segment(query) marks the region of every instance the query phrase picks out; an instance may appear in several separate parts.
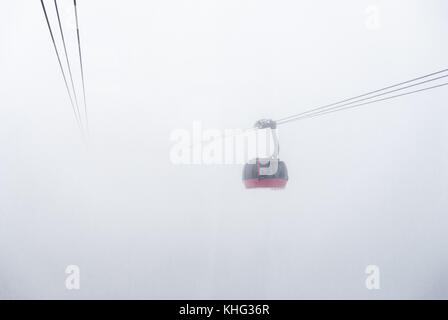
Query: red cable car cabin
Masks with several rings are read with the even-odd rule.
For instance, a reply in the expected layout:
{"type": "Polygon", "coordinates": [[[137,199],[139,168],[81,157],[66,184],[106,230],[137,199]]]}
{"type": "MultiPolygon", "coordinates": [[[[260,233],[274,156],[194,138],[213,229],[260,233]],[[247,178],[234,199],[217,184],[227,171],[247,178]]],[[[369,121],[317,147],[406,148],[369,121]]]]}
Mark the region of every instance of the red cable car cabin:
{"type": "Polygon", "coordinates": [[[286,164],[278,159],[279,147],[278,138],[276,132],[276,124],[274,120],[258,120],[254,128],[261,129],[270,128],[273,137],[274,145],[274,152],[272,156],[268,158],[257,158],[250,161],[244,166],[243,173],[243,182],[246,188],[283,188],[286,186],[288,179],[288,174],[286,164]]]}

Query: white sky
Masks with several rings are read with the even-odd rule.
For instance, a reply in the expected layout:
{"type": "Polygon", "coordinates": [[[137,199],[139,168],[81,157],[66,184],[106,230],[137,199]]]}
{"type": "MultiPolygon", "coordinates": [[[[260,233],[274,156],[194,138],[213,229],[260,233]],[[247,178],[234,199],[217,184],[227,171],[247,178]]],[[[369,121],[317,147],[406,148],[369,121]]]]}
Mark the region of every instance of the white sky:
{"type": "MultiPolygon", "coordinates": [[[[169,161],[170,133],[177,129],[191,130],[193,121],[200,121],[204,128],[246,128],[261,118],[278,118],[448,67],[446,1],[397,1],[190,0],[122,1],[109,0],[77,1],[84,54],[91,137],[88,149],[82,143],[73,118],[39,1],[2,1],[0,18],[0,298],[286,298],[290,299],[309,298],[448,298],[447,249],[448,170],[447,87],[362,108],[289,124],[280,128],[281,157],[288,165],[290,180],[285,191],[245,190],[241,182],[241,166],[175,166],[169,161]],[[69,263],[81,266],[81,291],[66,291],[64,270],[69,263]],[[381,267],[381,290],[366,290],[364,269],[371,263],[381,267]],[[366,29],[367,7],[379,7],[379,29],[366,29]]],[[[71,0],[59,0],[76,85],[80,86],[71,0]]],[[[55,32],[58,36],[53,3],[46,1],[55,32]]]]}

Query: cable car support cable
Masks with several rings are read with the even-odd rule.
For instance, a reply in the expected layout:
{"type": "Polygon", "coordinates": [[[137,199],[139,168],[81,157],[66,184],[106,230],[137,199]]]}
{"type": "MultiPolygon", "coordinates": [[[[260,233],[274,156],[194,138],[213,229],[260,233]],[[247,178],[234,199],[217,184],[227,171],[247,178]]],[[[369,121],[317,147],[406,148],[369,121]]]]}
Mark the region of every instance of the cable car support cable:
{"type": "Polygon", "coordinates": [[[83,63],[81,48],[80,38],[79,25],[77,9],[77,2],[78,1],[74,0],[74,7],[75,13],[76,27],[77,35],[78,49],[80,68],[81,72],[82,88],[83,92],[84,110],[86,122],[86,126],[88,133],[89,131],[88,119],[87,110],[86,96],[85,89],[85,81],[83,63]]]}
{"type": "Polygon", "coordinates": [[[71,85],[73,92],[75,103],[79,118],[81,121],[81,116],[80,114],[77,96],[74,84],[71,68],[67,51],[66,46],[65,38],[64,35],[60,18],[57,2],[57,0],[54,0],[54,3],[57,15],[58,22],[59,28],[61,35],[62,41],[66,59],[68,69],[71,83],[71,85]]]}
{"type": "MultiPolygon", "coordinates": [[[[360,102],[372,99],[373,98],[399,91],[419,85],[441,79],[448,76],[446,75],[434,78],[414,84],[400,88],[385,92],[373,96],[369,96],[379,92],[406,84],[429,77],[446,72],[448,71],[448,68],[443,70],[439,71],[406,81],[360,95],[333,103],[329,104],[319,107],[308,110],[288,117],[282,118],[276,121],[278,125],[297,120],[304,118],[305,116],[312,115],[319,113],[320,114],[325,111],[335,110],[341,107],[360,102]],[[357,98],[367,97],[362,99],[357,98]]],[[[387,100],[389,99],[376,99],[379,101],[387,100]]],[[[416,90],[415,92],[426,91],[424,90],[416,90]]],[[[438,85],[433,88],[439,87],[438,85]]],[[[401,96],[400,94],[395,97],[401,96]]]]}
{"type": "MultiPolygon", "coordinates": [[[[290,120],[288,121],[292,121],[299,120],[307,118],[311,118],[339,111],[353,108],[367,105],[378,102],[385,101],[391,99],[400,97],[412,94],[429,90],[441,87],[446,86],[448,85],[448,82],[441,84],[416,90],[404,93],[391,96],[362,103],[353,105],[345,106],[347,107],[338,108],[327,110],[325,110],[311,114],[308,114],[301,117],[290,120]]],[[[286,123],[285,121],[281,124],[286,123]]]]}
{"type": "Polygon", "coordinates": [[[65,74],[57,47],[52,30],[48,17],[44,2],[41,0],[41,3],[46,21],[50,34],[57,58],[63,78],[65,85],[70,101],[74,114],[77,124],[80,130],[82,131],[80,120],[76,111],[72,96],[68,85],[67,78],[65,74]]]}

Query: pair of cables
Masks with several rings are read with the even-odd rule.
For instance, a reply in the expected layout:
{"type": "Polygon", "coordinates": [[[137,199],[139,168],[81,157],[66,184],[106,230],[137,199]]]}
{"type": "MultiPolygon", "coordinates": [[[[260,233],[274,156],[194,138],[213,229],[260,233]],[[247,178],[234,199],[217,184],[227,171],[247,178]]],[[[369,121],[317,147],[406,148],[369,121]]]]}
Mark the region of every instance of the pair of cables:
{"type": "Polygon", "coordinates": [[[66,74],[52,28],[49,19],[44,1],[41,0],[42,7],[51,38],[65,86],[70,102],[74,114],[75,120],[81,132],[84,133],[84,125],[88,134],[89,130],[87,111],[87,106],[85,88],[85,82],[84,71],[81,47],[77,6],[77,0],[73,1],[76,26],[77,45],[81,77],[84,108],[83,116],[80,111],[77,92],[75,88],[75,83],[73,77],[69,56],[67,52],[67,48],[59,10],[57,0],[54,0],[54,5],[55,9],[64,52],[66,65],[70,81],[70,86],[69,88],[68,78],[66,74]]]}
{"type": "MultiPolygon", "coordinates": [[[[332,103],[312,108],[306,111],[283,118],[275,120],[276,126],[309,118],[317,117],[344,110],[356,108],[384,101],[418,93],[446,86],[448,86],[448,82],[442,82],[442,79],[448,78],[448,69],[441,70],[388,86],[352,97],[348,98],[332,103]]],[[[246,128],[241,132],[221,136],[219,139],[227,139],[246,134],[258,128],[246,128]]],[[[213,141],[208,141],[206,145],[213,141]]],[[[194,144],[189,147],[193,148],[194,144]]]]}
{"type": "Polygon", "coordinates": [[[313,108],[309,110],[283,118],[276,120],[277,125],[281,125],[287,123],[304,119],[316,117],[344,110],[356,108],[400,97],[414,94],[442,87],[447,86],[448,82],[446,82],[435,84],[437,81],[448,77],[448,69],[444,69],[412,79],[359,95],[329,104],[313,108]]]}

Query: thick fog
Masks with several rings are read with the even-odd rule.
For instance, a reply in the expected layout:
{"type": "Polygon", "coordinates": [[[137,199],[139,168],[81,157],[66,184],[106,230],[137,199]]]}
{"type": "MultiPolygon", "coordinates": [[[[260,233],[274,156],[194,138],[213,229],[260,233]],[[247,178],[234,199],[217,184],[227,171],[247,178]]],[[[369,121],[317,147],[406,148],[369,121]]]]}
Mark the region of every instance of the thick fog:
{"type": "MultiPolygon", "coordinates": [[[[245,129],[261,118],[277,119],[448,67],[448,4],[442,0],[358,1],[229,0],[77,1],[85,71],[90,137],[84,143],[76,124],[39,0],[2,1],[0,19],[0,299],[94,299],[98,298],[177,299],[344,299],[448,298],[448,182],[447,109],[448,87],[279,126],[281,157],[289,168],[289,181],[285,190],[245,190],[241,180],[242,164],[175,164],[169,156],[176,143],[171,138],[176,129],[192,132],[194,123],[199,123],[204,130],[245,129]],[[379,266],[381,289],[366,288],[366,266],[379,266]],[[80,266],[80,289],[67,290],[68,265],[80,266]]],[[[81,88],[72,0],[58,1],[75,83],[80,97],[81,88]]],[[[53,1],[45,1],[58,46],[62,50],[53,1]]]]}

